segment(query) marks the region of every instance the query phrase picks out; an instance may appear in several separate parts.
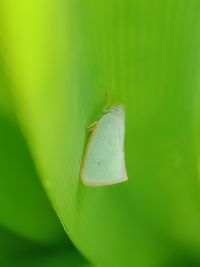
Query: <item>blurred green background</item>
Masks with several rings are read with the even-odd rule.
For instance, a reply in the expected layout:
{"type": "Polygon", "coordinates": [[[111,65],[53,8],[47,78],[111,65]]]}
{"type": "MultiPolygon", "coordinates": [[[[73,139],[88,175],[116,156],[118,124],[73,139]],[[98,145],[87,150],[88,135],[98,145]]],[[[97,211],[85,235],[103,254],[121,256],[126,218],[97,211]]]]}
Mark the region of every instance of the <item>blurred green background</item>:
{"type": "Polygon", "coordinates": [[[0,224],[0,266],[53,266],[144,267],[183,267],[200,266],[200,201],[199,178],[199,87],[200,53],[200,2],[196,0],[84,0],[47,0],[0,0],[0,7],[0,224]],[[83,186],[79,177],[82,157],[87,139],[86,127],[100,116],[105,105],[110,104],[124,103],[126,111],[126,128],[125,151],[127,170],[129,182],[106,187],[94,188],[83,186]]]}

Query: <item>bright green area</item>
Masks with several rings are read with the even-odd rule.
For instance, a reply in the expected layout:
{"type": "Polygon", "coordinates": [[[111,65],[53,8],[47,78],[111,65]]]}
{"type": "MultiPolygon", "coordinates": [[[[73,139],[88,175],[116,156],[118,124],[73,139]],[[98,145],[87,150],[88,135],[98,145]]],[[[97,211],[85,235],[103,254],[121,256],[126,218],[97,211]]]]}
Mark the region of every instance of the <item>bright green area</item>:
{"type": "Polygon", "coordinates": [[[1,83],[0,88],[1,95],[0,100],[0,176],[0,266],[8,267],[27,266],[34,267],[38,266],[45,267],[53,267],[76,266],[85,267],[89,265],[83,257],[72,244],[66,236],[60,223],[48,200],[44,190],[40,182],[28,148],[25,140],[17,123],[12,99],[7,81],[9,80],[5,75],[4,70],[5,64],[2,64],[0,70],[1,83]]]}
{"type": "Polygon", "coordinates": [[[17,123],[14,111],[14,107],[9,86],[9,79],[5,70],[5,62],[1,59],[0,78],[0,135],[0,224],[21,235],[29,239],[48,244],[64,241],[62,226],[59,222],[49,202],[41,185],[33,162],[25,140],[17,123]]]}
{"type": "Polygon", "coordinates": [[[55,210],[67,233],[78,248],[95,266],[108,267],[137,266],[141,267],[162,266],[183,266],[183,262],[190,267],[193,261],[200,263],[200,216],[198,154],[199,91],[200,5],[199,0],[152,0],[85,0],[49,1],[45,0],[17,1],[7,0],[1,2],[1,20],[3,47],[3,54],[10,69],[9,78],[22,129],[29,146],[33,160],[42,182],[55,210]],[[81,184],[79,175],[84,148],[87,141],[86,126],[97,119],[106,104],[124,103],[126,110],[126,133],[125,150],[127,170],[129,179],[127,183],[101,188],[89,188],[81,184]]]}

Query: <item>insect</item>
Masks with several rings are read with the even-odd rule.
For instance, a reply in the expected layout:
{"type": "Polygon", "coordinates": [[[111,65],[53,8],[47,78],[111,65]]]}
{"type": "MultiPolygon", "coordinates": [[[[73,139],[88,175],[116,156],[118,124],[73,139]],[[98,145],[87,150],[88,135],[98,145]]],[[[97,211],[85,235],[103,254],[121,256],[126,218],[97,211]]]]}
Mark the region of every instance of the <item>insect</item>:
{"type": "Polygon", "coordinates": [[[125,164],[124,149],[125,123],[125,113],[123,105],[115,105],[108,109],[106,112],[96,124],[92,124],[93,126],[92,132],[89,138],[82,164],[81,171],[81,177],[83,184],[90,186],[98,186],[111,185],[116,183],[120,183],[128,180],[125,164]]]}

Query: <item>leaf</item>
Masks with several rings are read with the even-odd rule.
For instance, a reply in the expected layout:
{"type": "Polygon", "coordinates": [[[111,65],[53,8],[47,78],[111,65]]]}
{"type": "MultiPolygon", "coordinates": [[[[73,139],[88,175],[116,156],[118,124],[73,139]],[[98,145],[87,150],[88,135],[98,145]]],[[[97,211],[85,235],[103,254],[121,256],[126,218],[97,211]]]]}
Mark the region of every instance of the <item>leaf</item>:
{"type": "Polygon", "coordinates": [[[66,231],[75,244],[88,259],[98,266],[159,266],[170,258],[177,246],[198,255],[200,248],[199,217],[199,193],[197,147],[197,105],[199,58],[199,0],[185,1],[174,0],[158,1],[121,1],[99,1],[57,1],[12,1],[8,0],[3,2],[3,13],[5,45],[10,66],[14,74],[12,78],[14,93],[24,131],[42,181],[57,213],[66,231]],[[126,162],[129,179],[129,183],[95,189],[83,186],[80,181],[79,173],[85,144],[87,140],[85,129],[88,124],[97,119],[104,105],[108,104],[123,103],[126,108],[126,162]]]}
{"type": "Polygon", "coordinates": [[[11,232],[6,230],[7,229],[0,228],[0,237],[1,241],[0,246],[1,250],[0,251],[0,262],[1,266],[9,267],[14,266],[24,266],[37,267],[35,266],[47,267],[45,266],[52,267],[56,266],[60,267],[64,266],[85,267],[89,267],[85,260],[75,249],[71,244],[67,246],[52,246],[45,246],[44,244],[39,246],[37,243],[29,241],[11,232]]]}
{"type": "Polygon", "coordinates": [[[2,63],[0,69],[0,151],[0,224],[23,236],[29,239],[42,243],[53,244],[55,243],[66,242],[63,230],[49,202],[41,185],[25,140],[17,122],[12,97],[9,86],[9,80],[6,76],[5,68],[5,63],[2,59],[2,63]]]}

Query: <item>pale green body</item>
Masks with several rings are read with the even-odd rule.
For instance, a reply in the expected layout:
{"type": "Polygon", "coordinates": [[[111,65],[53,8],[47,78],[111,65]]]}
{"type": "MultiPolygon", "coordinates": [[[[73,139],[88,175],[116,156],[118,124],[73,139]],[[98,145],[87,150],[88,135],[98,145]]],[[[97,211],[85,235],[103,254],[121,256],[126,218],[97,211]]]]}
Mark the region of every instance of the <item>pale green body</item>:
{"type": "Polygon", "coordinates": [[[94,186],[99,186],[117,183],[127,180],[127,176],[126,172],[124,156],[124,146],[125,124],[125,118],[124,107],[120,105],[121,106],[115,106],[109,109],[107,113],[101,118],[94,128],[89,140],[84,157],[83,162],[81,173],[81,177],[84,184],[94,186]]]}

